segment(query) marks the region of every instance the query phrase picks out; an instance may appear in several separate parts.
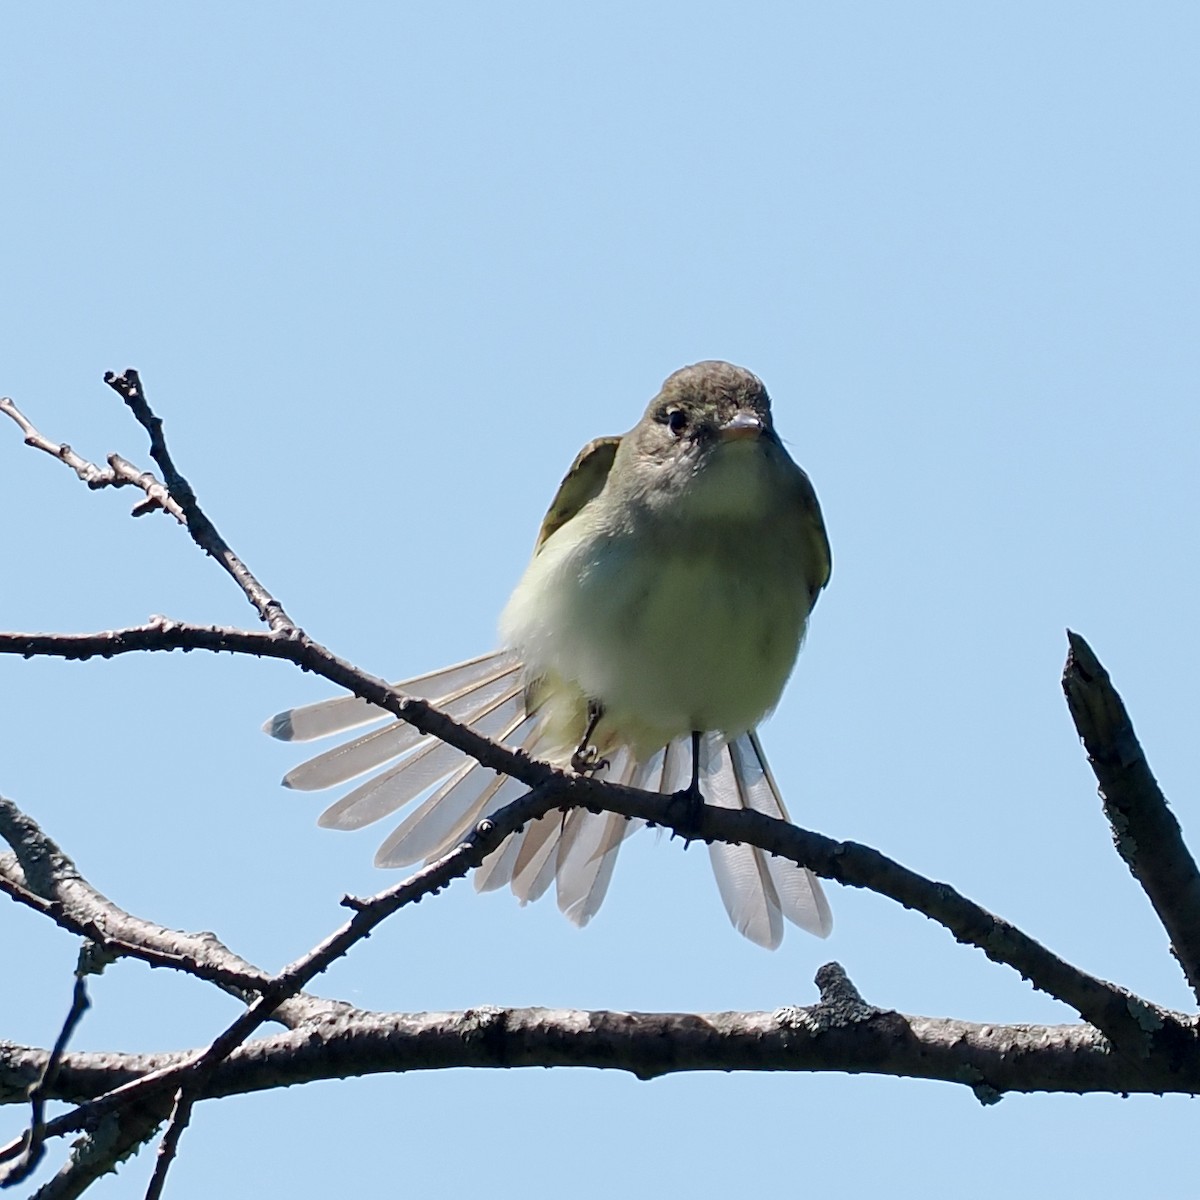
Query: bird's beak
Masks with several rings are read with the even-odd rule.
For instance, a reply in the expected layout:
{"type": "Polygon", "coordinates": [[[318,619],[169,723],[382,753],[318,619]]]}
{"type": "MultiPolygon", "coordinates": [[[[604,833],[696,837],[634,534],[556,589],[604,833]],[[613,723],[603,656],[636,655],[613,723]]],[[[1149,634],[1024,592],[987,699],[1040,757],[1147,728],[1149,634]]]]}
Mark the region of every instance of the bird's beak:
{"type": "Polygon", "coordinates": [[[756,438],[762,434],[764,428],[762,420],[754,413],[749,411],[740,411],[718,429],[718,435],[721,441],[729,441],[756,438]]]}

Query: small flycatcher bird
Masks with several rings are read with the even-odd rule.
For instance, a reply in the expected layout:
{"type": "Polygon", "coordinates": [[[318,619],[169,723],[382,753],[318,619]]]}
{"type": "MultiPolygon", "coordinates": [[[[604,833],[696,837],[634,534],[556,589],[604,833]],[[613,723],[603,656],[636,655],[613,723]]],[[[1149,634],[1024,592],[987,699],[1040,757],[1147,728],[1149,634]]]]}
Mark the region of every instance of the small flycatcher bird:
{"type": "MultiPolygon", "coordinates": [[[[707,803],[789,819],[754,728],[776,705],[797,656],[811,611],[831,572],[830,550],[814,489],[774,432],[768,393],[755,374],[725,362],[707,360],[672,373],[630,433],[591,441],[571,465],[542,523],[533,557],[499,620],[504,650],[397,684],[401,692],[428,700],[477,731],[543,759],[631,786],[670,793],[697,783],[707,803]]],[[[321,826],[352,830],[381,819],[435,788],[388,837],[376,856],[376,866],[397,867],[434,859],[453,847],[477,821],[524,793],[524,784],[481,768],[460,752],[400,722],[391,722],[292,769],[283,784],[303,791],[327,788],[385,766],[323,812],[321,826]]],[[[559,907],[577,926],[586,925],[604,899],[621,842],[640,822],[577,810],[549,814],[509,837],[475,874],[480,891],[508,885],[522,902],[538,898],[555,882],[559,907]]],[[[713,844],[709,852],[722,899],[735,928],[761,946],[775,948],[782,938],[783,916],[820,937],[831,931],[830,908],[813,873],[752,846],[713,844]]],[[[264,730],[283,740],[302,741],[355,729],[387,714],[348,696],[290,710],[267,721],[264,730]]]]}

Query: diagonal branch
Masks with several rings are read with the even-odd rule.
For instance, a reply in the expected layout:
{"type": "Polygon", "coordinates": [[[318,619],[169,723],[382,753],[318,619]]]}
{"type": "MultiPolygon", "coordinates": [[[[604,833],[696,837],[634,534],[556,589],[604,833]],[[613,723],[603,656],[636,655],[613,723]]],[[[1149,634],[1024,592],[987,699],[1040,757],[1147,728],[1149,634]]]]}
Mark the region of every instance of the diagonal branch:
{"type": "MultiPolygon", "coordinates": [[[[555,808],[570,781],[563,777],[529,793],[504,808],[492,819],[483,820],[459,847],[405,880],[365,901],[347,898],[344,902],[355,914],[332,934],[270,981],[246,1010],[202,1052],[123,1085],[55,1120],[46,1127],[50,1136],[96,1127],[97,1122],[110,1113],[177,1087],[183,1091],[176,1107],[186,1114],[194,1100],[204,1095],[211,1075],[279,1006],[370,933],[393,912],[435,893],[483,862],[513,830],[555,808]]],[[[13,1145],[0,1150],[0,1162],[16,1151],[13,1145]]]]}
{"type": "Polygon", "coordinates": [[[1084,638],[1068,630],[1069,651],[1062,682],[1071,715],[1088,754],[1117,851],[1150,900],[1171,941],[1171,948],[1196,996],[1200,1000],[1200,871],[1182,837],[1181,829],[1151,771],[1124,704],[1103,667],[1084,638]]]}
{"type": "Polygon", "coordinates": [[[219,563],[237,583],[265,623],[273,630],[293,629],[295,625],[279,601],[271,595],[230,547],[201,508],[191,485],[178,470],[167,448],[160,418],[149,407],[137,370],[129,369],[121,374],[107,371],[103,380],[121,396],[135,418],[149,434],[151,456],[159,467],[170,494],[182,510],[187,530],[196,544],[219,563]]]}
{"type": "MultiPolygon", "coordinates": [[[[214,936],[191,934],[167,928],[128,913],[93,888],[66,853],[11,801],[0,796],[0,835],[14,848],[15,854],[0,856],[0,891],[49,918],[68,931],[88,939],[110,955],[136,958],[154,967],[168,967],[216,984],[245,1002],[262,990],[272,977],[232,952],[214,936]]],[[[289,1028],[352,1011],[351,1006],[301,993],[276,1010],[272,1017],[289,1028]]]]}
{"type": "Polygon", "coordinates": [[[21,1153],[0,1175],[0,1188],[12,1187],[28,1178],[37,1167],[44,1156],[47,1133],[44,1118],[46,1100],[53,1094],[64,1055],[76,1028],[90,1006],[85,978],[103,968],[103,960],[100,956],[100,967],[95,966],[95,947],[86,943],[81,947],[74,977],[72,1003],[40,1076],[28,1091],[31,1110],[30,1125],[21,1139],[23,1144],[21,1153]]]}

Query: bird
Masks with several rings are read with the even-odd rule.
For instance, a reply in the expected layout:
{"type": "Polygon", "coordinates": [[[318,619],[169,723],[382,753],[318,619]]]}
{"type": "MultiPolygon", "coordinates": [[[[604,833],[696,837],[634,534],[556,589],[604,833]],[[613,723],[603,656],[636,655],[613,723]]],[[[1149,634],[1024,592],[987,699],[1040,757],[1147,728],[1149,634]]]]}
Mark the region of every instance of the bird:
{"type": "MultiPolygon", "coordinates": [[[[816,491],[776,434],[768,392],[756,374],[727,362],[708,359],[671,373],[630,432],[589,441],[573,462],[541,523],[532,558],[499,619],[502,649],[393,685],[401,692],[430,702],[477,732],[554,764],[634,787],[670,793],[690,788],[709,804],[790,819],[761,745],[756,726],[774,709],[796,660],[813,606],[831,576],[831,554],[816,491]]],[[[303,791],[326,789],[376,771],[325,810],[319,825],[349,831],[382,819],[420,800],[379,847],[376,866],[399,867],[434,860],[456,846],[477,822],[524,793],[526,787],[355,697],[340,697],[281,712],[262,727],[279,740],[301,742],[348,732],[389,717],[388,722],[289,770],[283,785],[303,791]]],[[[602,905],[622,841],[644,822],[580,809],[548,814],[511,835],[475,871],[477,890],[509,887],[524,904],[555,886],[559,909],[576,925],[585,926],[602,905]]],[[[713,843],[708,848],[721,899],[734,927],[754,943],[772,949],[781,944],[784,918],[822,938],[833,928],[830,907],[817,878],[807,869],[751,846],[713,843]]]]}

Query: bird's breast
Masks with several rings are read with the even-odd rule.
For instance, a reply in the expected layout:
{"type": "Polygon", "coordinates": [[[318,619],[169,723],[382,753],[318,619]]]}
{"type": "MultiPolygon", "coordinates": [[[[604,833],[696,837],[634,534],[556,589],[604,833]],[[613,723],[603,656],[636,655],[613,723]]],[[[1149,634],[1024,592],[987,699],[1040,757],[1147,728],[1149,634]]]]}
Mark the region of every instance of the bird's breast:
{"type": "Polygon", "coordinates": [[[719,730],[732,736],[751,728],[775,705],[796,658],[810,604],[800,544],[783,524],[760,521],[689,522],[687,532],[665,527],[588,530],[585,513],[547,541],[526,572],[502,617],[502,635],[524,657],[530,677],[551,676],[603,707],[609,740],[628,742],[646,753],[691,730],[719,730]]]}

